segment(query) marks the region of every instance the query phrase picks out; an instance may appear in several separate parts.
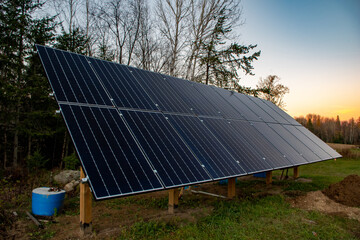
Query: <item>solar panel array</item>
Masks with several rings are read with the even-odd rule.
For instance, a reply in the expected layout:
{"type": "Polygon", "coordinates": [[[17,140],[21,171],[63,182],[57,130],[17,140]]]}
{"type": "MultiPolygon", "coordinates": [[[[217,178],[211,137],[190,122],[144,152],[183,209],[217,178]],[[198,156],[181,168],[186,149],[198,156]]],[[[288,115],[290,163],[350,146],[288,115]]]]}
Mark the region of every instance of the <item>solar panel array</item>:
{"type": "Polygon", "coordinates": [[[96,199],[115,197],[194,184],[306,164],[341,157],[338,153],[331,148],[271,102],[238,93],[177,78],[51,48],[37,45],[38,52],[82,164],[96,199]]]}

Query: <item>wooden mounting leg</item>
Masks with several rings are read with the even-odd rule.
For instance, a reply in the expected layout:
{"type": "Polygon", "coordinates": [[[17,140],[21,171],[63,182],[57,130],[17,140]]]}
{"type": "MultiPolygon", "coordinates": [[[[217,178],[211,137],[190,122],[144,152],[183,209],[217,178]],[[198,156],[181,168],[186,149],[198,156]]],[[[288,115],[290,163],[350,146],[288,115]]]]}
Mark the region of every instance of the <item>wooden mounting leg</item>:
{"type": "Polygon", "coordinates": [[[178,206],[179,196],[179,189],[175,188],[176,189],[170,189],[169,192],[169,196],[168,211],[170,214],[174,214],[175,210],[178,206]]]}
{"type": "Polygon", "coordinates": [[[267,173],[266,171],[266,184],[268,185],[272,183],[272,171],[268,171],[267,173]]]}
{"type": "MultiPolygon", "coordinates": [[[[90,234],[92,231],[92,198],[90,190],[89,185],[88,183],[80,183],[80,227],[82,235],[90,234]]],[[[82,167],[80,167],[80,182],[82,178],[85,178],[85,174],[82,167]]]]}
{"type": "Polygon", "coordinates": [[[293,176],[295,180],[296,179],[299,178],[299,167],[297,166],[293,168],[294,174],[293,176]]]}
{"type": "Polygon", "coordinates": [[[235,197],[236,195],[236,186],[235,188],[236,182],[236,178],[229,178],[228,181],[228,198],[231,199],[235,197]]]}

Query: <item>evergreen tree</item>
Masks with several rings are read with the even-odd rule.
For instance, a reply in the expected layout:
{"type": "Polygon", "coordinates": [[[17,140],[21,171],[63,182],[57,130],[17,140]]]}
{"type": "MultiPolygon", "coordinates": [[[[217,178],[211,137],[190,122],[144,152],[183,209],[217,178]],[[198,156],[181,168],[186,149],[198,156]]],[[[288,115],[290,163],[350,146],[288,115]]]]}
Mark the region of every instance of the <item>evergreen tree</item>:
{"type": "Polygon", "coordinates": [[[63,28],[61,33],[56,39],[57,43],[55,45],[56,48],[76,53],[81,54],[86,54],[87,52],[87,48],[89,39],[86,36],[85,32],[78,27],[74,26],[71,31],[71,33],[67,33],[63,28]]]}
{"type": "Polygon", "coordinates": [[[238,84],[240,79],[238,75],[238,70],[242,70],[247,74],[252,75],[252,62],[260,57],[260,51],[254,53],[250,55],[248,55],[252,50],[256,48],[256,45],[250,45],[246,46],[236,43],[232,43],[228,46],[226,46],[226,40],[227,36],[232,30],[232,25],[227,23],[228,13],[229,9],[222,9],[217,17],[217,22],[213,30],[209,41],[205,42],[201,42],[201,51],[200,64],[205,68],[204,71],[205,84],[214,84],[220,87],[239,90],[243,89],[238,84]]]}
{"type": "MultiPolygon", "coordinates": [[[[52,20],[46,17],[42,19],[35,19],[32,14],[38,9],[42,7],[41,1],[29,0],[6,0],[0,2],[0,72],[0,87],[1,91],[0,98],[0,112],[1,132],[4,133],[0,138],[4,144],[2,149],[3,161],[3,167],[11,165],[7,163],[10,152],[8,146],[10,142],[10,138],[12,138],[12,166],[17,167],[19,160],[19,152],[20,146],[23,142],[19,141],[21,132],[24,128],[24,119],[26,118],[28,102],[32,95],[32,91],[29,74],[29,66],[31,66],[31,57],[34,53],[34,43],[40,35],[45,36],[48,34],[52,35],[47,27],[52,20]],[[34,33],[37,28],[38,34],[34,33]]],[[[43,44],[49,40],[45,38],[42,43],[43,44]]],[[[39,82],[39,86],[44,84],[39,82]]]]}

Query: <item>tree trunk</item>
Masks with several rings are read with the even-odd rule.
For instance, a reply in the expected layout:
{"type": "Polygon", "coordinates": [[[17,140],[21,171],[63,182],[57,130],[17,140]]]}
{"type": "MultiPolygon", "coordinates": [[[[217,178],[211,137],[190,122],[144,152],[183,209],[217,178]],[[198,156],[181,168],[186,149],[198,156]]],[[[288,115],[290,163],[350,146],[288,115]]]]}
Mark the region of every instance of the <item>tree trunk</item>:
{"type": "Polygon", "coordinates": [[[62,149],[61,159],[60,168],[61,170],[63,167],[63,160],[65,156],[66,144],[67,146],[66,142],[67,144],[67,130],[65,130],[64,139],[62,149]]]}
{"type": "Polygon", "coordinates": [[[4,134],[4,164],[3,162],[4,169],[6,169],[7,159],[7,136],[6,127],[5,125],[4,134]]]}
{"type": "Polygon", "coordinates": [[[20,103],[19,101],[17,105],[16,116],[15,125],[14,140],[13,145],[14,143],[13,156],[13,167],[16,168],[18,167],[18,149],[19,141],[18,137],[19,131],[18,129],[20,120],[20,103]]]}
{"type": "Polygon", "coordinates": [[[28,160],[31,156],[32,141],[32,137],[30,134],[28,137],[28,147],[27,158],[28,160]]]}

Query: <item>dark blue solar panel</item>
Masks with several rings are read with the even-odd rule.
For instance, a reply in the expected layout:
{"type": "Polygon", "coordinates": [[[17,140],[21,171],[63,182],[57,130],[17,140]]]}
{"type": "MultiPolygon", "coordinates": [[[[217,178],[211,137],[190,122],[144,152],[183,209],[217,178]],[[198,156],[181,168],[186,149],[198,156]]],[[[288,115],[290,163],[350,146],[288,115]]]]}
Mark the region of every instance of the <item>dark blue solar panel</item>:
{"type": "Polygon", "coordinates": [[[299,123],[284,111],[274,104],[272,102],[268,101],[264,101],[265,105],[266,104],[281,116],[288,122],[293,125],[302,125],[299,123]]]}
{"type": "Polygon", "coordinates": [[[295,136],[314,153],[321,158],[321,160],[331,159],[332,157],[331,155],[326,152],[321,148],[317,145],[304,134],[295,126],[291,125],[284,125],[285,128],[295,136]]]}
{"type": "Polygon", "coordinates": [[[205,98],[194,88],[193,83],[188,81],[169,76],[166,76],[166,78],[169,83],[173,89],[184,101],[190,108],[193,112],[194,114],[202,116],[207,116],[222,117],[222,116],[206,98],[205,98]]]}
{"type": "Polygon", "coordinates": [[[129,71],[133,74],[143,88],[147,93],[153,100],[158,108],[163,111],[170,112],[175,112],[182,113],[193,114],[192,108],[185,103],[185,102],[169,84],[164,75],[152,72],[140,70],[135,68],[129,67],[129,71]]]}
{"type": "Polygon", "coordinates": [[[294,165],[299,165],[308,163],[295,149],[285,140],[282,138],[272,129],[265,123],[259,122],[252,122],[253,126],[270,142],[282,153],[284,158],[286,158],[294,165]]]}
{"type": "Polygon", "coordinates": [[[81,161],[86,173],[88,176],[95,195],[97,199],[119,196],[163,188],[159,180],[143,154],[137,145],[121,117],[115,108],[107,108],[67,105],[60,104],[61,109],[81,161]]]}
{"type": "Polygon", "coordinates": [[[171,187],[191,184],[211,180],[211,178],[202,164],[189,149],[162,113],[137,112],[127,111],[120,111],[123,115],[146,154],[166,187],[171,187]]]}
{"type": "Polygon", "coordinates": [[[221,96],[232,106],[239,112],[244,119],[254,121],[264,121],[256,115],[250,108],[251,107],[247,105],[241,101],[240,100],[237,96],[237,95],[241,95],[241,94],[226,90],[221,88],[213,87],[214,90],[221,96]]]}
{"type": "Polygon", "coordinates": [[[324,142],[319,138],[315,135],[309,131],[309,130],[302,126],[296,126],[297,129],[305,135],[318,146],[323,150],[329,154],[332,158],[338,158],[342,156],[338,153],[324,142]]]}
{"type": "Polygon", "coordinates": [[[287,167],[291,167],[292,163],[288,159],[283,157],[283,154],[272,145],[267,139],[263,137],[261,133],[256,130],[249,122],[245,121],[236,121],[231,121],[231,126],[234,130],[236,135],[240,135],[244,138],[246,143],[252,147],[253,147],[253,151],[259,153],[260,155],[267,164],[273,168],[276,169],[287,167]]]}
{"type": "MultiPolygon", "coordinates": [[[[261,109],[267,113],[267,115],[272,117],[277,123],[284,124],[292,124],[289,122],[285,119],[272,108],[264,102],[268,102],[267,101],[259,98],[253,97],[249,98],[258,105],[261,109]]],[[[272,121],[268,121],[266,122],[270,122],[272,121]]]]}
{"type": "Polygon", "coordinates": [[[246,174],[246,173],[226,149],[212,134],[206,127],[199,118],[190,116],[166,115],[172,124],[182,137],[190,148],[195,154],[206,168],[210,174],[215,179],[226,178],[233,176],[238,176],[246,174]]]}
{"type": "Polygon", "coordinates": [[[264,171],[272,169],[272,168],[255,149],[253,145],[252,147],[244,138],[242,134],[238,134],[231,125],[231,124],[228,120],[224,119],[202,118],[203,122],[208,128],[225,147],[230,153],[239,163],[242,168],[249,174],[255,172],[264,171]]]}
{"type": "Polygon", "coordinates": [[[187,81],[164,75],[41,46],[37,46],[39,54],[72,138],[96,198],[101,199],[205,182],[248,174],[295,166],[328,159],[342,157],[339,154],[271,102],[207,85],[187,81]]]}
{"type": "Polygon", "coordinates": [[[55,95],[58,101],[103,105],[107,105],[111,106],[112,104],[109,97],[93,71],[85,56],[75,54],[40,46],[37,46],[39,53],[49,80],[55,93],[55,95]]]}
{"type": "Polygon", "coordinates": [[[322,159],[318,156],[312,151],[296,137],[291,133],[283,126],[279,124],[268,124],[274,131],[288,143],[302,156],[309,162],[316,162],[320,160],[322,159]]]}
{"type": "MultiPolygon", "coordinates": [[[[236,97],[244,104],[249,108],[250,108],[253,113],[258,117],[258,120],[256,121],[260,121],[276,123],[277,121],[267,113],[257,104],[253,101],[254,97],[252,97],[242,94],[235,94],[236,97]]],[[[250,118],[247,120],[251,120],[250,118]]]]}
{"type": "Polygon", "coordinates": [[[89,58],[92,65],[107,90],[108,90],[109,94],[114,101],[117,107],[140,109],[154,110],[158,109],[155,104],[142,88],[137,80],[129,70],[126,66],[110,62],[98,60],[93,58],[89,58]]]}
{"type": "Polygon", "coordinates": [[[234,107],[230,105],[227,101],[218,94],[216,94],[216,92],[213,88],[213,87],[198,83],[193,83],[194,87],[200,92],[200,94],[204,96],[205,100],[212,104],[214,107],[223,117],[231,119],[244,119],[238,111],[236,111],[234,107]]]}

